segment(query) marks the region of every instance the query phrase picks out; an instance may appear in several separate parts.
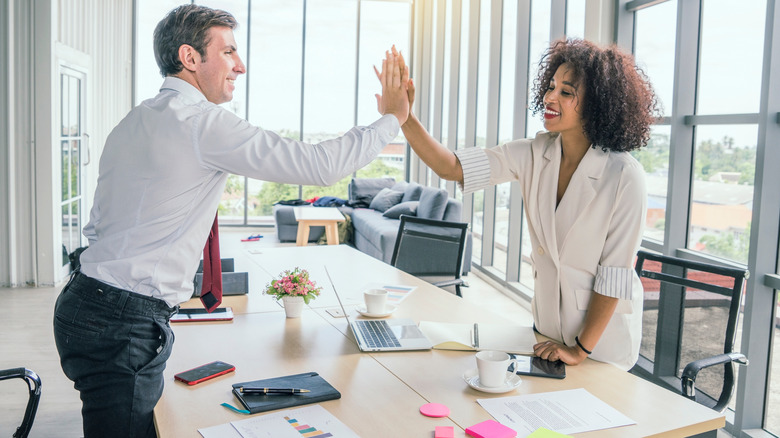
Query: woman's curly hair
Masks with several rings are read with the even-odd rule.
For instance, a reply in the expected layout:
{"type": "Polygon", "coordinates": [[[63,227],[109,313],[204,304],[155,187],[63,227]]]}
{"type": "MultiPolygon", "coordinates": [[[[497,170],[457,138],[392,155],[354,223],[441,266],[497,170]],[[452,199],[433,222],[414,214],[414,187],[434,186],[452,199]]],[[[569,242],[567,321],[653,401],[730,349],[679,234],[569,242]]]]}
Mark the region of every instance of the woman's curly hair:
{"type": "Polygon", "coordinates": [[[539,64],[539,72],[534,81],[534,99],[531,106],[536,115],[545,111],[544,96],[556,71],[561,64],[567,63],[575,81],[579,81],[584,92],[579,101],[585,135],[594,147],[599,146],[604,150],[621,151],[630,151],[646,145],[650,136],[650,126],[659,115],[658,103],[651,85],[645,73],[635,64],[633,56],[624,53],[615,46],[601,48],[590,42],[578,39],[555,41],[544,55],[539,64]]]}

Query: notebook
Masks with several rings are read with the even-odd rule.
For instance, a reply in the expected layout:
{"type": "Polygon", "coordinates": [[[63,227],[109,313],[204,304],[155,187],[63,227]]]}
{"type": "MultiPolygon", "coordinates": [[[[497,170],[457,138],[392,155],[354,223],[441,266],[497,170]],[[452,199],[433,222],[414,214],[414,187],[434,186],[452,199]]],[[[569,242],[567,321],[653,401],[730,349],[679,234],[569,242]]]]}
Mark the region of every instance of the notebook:
{"type": "Polygon", "coordinates": [[[229,321],[233,320],[233,311],[231,307],[225,307],[223,308],[216,308],[210,313],[204,308],[182,308],[170,318],[170,322],[193,322],[216,321],[229,321]]]}
{"type": "Polygon", "coordinates": [[[332,280],[326,266],[325,270],[343,313],[361,351],[395,351],[418,350],[427,350],[432,348],[432,344],[422,332],[414,321],[410,319],[396,318],[377,320],[350,320],[341,300],[338,292],[332,280]]]}
{"type": "Polygon", "coordinates": [[[341,398],[341,393],[332,386],[316,372],[298,374],[233,384],[233,394],[245,408],[252,414],[256,413],[331,400],[341,398]],[[244,386],[278,388],[293,388],[306,389],[311,392],[299,394],[244,394],[240,392],[239,388],[244,386]]]}
{"type": "Polygon", "coordinates": [[[427,321],[421,321],[419,325],[422,332],[432,341],[435,349],[460,350],[495,350],[521,354],[533,354],[533,347],[537,342],[532,326],[484,323],[450,323],[427,321]]]}

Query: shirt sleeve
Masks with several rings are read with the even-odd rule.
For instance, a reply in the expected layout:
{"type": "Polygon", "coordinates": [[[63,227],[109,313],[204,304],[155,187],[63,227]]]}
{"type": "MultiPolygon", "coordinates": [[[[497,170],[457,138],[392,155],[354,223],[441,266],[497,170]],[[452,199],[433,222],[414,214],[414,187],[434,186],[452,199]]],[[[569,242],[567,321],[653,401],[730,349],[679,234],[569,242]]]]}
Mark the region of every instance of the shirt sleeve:
{"type": "Polygon", "coordinates": [[[476,147],[471,147],[455,151],[455,154],[459,161],[463,170],[463,185],[461,188],[464,193],[471,193],[489,186],[491,171],[489,161],[484,149],[476,147]]]}
{"type": "Polygon", "coordinates": [[[273,182],[309,185],[329,186],[372,161],[386,145],[396,137],[400,129],[398,119],[392,115],[385,115],[370,125],[354,127],[341,136],[316,143],[310,143],[283,137],[276,132],[263,130],[221,108],[214,108],[203,114],[200,122],[196,124],[193,136],[195,151],[204,165],[218,170],[273,182]]]}
{"type": "Polygon", "coordinates": [[[602,295],[622,299],[632,299],[632,284],[634,271],[632,268],[614,267],[603,266],[599,265],[597,270],[594,287],[594,291],[602,295]]]}
{"type": "Polygon", "coordinates": [[[95,202],[90,212],[90,219],[87,224],[82,228],[82,234],[87,238],[89,247],[90,246],[94,245],[98,238],[96,230],[96,226],[100,221],[100,217],[99,204],[95,202]]]}
{"type": "Polygon", "coordinates": [[[603,295],[623,299],[634,299],[632,286],[635,273],[633,267],[636,253],[641,243],[646,215],[646,187],[645,176],[640,164],[634,160],[630,160],[625,166],[624,170],[620,176],[621,180],[610,221],[608,231],[601,258],[597,271],[594,286],[594,291],[603,295]]]}

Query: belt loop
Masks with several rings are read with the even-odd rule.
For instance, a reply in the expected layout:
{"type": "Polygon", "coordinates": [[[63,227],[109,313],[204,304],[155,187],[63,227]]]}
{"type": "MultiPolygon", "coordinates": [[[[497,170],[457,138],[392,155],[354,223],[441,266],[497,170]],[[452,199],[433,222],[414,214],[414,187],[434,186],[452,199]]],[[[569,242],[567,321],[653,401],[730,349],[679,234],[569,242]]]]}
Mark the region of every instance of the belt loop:
{"type": "Polygon", "coordinates": [[[69,278],[67,283],[66,284],[61,291],[65,291],[71,284],[80,273],[80,267],[77,267],[76,269],[72,271],[69,278]]]}
{"type": "Polygon", "coordinates": [[[122,312],[129,297],[130,292],[125,290],[119,290],[120,294],[120,296],[119,300],[116,305],[115,311],[113,316],[117,318],[121,316],[122,312]]]}

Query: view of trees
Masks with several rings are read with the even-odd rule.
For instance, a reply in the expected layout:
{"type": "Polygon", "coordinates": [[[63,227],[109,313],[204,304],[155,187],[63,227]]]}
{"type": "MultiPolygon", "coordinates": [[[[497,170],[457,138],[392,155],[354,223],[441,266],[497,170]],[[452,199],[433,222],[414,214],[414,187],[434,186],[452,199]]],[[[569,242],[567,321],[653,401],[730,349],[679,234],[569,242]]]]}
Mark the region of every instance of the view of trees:
{"type": "Polygon", "coordinates": [[[651,136],[647,146],[631,152],[632,156],[638,160],[643,166],[646,173],[651,174],[658,170],[663,169],[668,167],[669,157],[669,136],[665,134],[659,134],[653,133],[651,136]]]}
{"type": "Polygon", "coordinates": [[[756,147],[734,147],[734,138],[724,137],[719,143],[711,140],[706,140],[699,143],[696,152],[697,157],[694,170],[694,178],[698,180],[709,180],[711,176],[721,172],[736,172],[740,174],[738,183],[752,185],[755,179],[756,147]]]}

